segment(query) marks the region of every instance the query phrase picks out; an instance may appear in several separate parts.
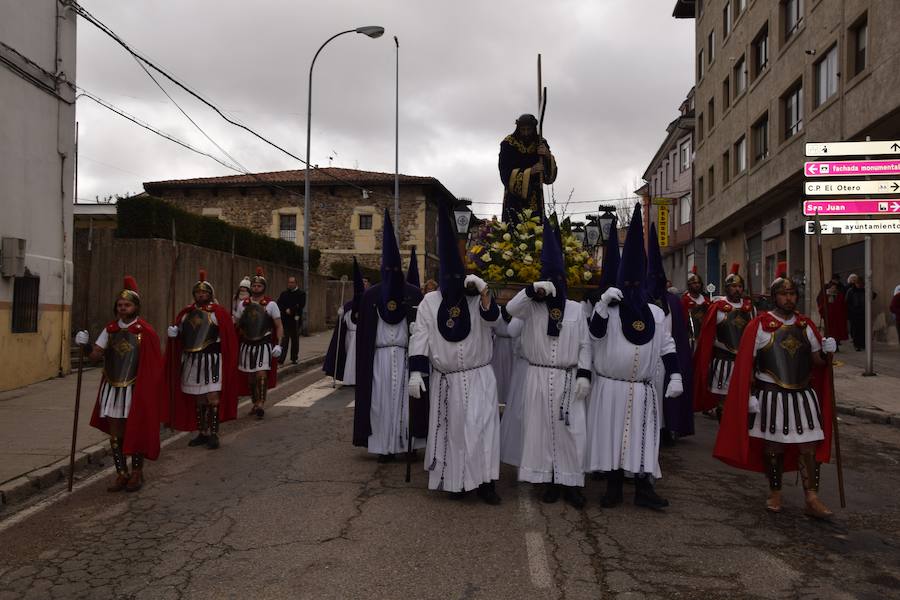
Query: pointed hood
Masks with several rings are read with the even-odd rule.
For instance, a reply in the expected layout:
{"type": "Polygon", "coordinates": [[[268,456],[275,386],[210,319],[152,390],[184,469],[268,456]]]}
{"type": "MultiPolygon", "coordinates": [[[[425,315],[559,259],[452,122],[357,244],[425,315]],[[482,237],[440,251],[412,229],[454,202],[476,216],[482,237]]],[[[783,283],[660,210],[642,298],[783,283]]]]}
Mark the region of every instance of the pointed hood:
{"type": "Polygon", "coordinates": [[[616,283],[620,261],[620,252],[618,240],[617,218],[614,217],[609,229],[609,237],[605,242],[601,265],[601,272],[598,286],[600,295],[616,283]]]}
{"type": "Polygon", "coordinates": [[[465,271],[450,218],[450,208],[443,200],[439,204],[438,235],[439,275],[439,288],[442,298],[438,311],[437,324],[442,337],[448,341],[457,342],[466,338],[470,331],[471,321],[464,287],[465,271]]]}
{"type": "Polygon", "coordinates": [[[667,277],[665,272],[660,248],[657,235],[656,223],[651,223],[650,228],[648,244],[648,263],[647,280],[645,285],[649,300],[661,308],[668,315],[669,309],[666,295],[667,291],[667,277]]]}
{"type": "Polygon", "coordinates": [[[561,234],[546,217],[543,222],[541,257],[541,280],[552,282],[556,289],[556,295],[545,299],[545,303],[549,312],[547,335],[558,337],[561,328],[567,297],[567,287],[565,265],[561,244],[561,234]]]}
{"type": "Polygon", "coordinates": [[[415,245],[411,248],[409,268],[408,266],[406,279],[407,283],[416,287],[417,288],[421,288],[420,276],[419,275],[418,264],[415,245]]]}
{"type": "Polygon", "coordinates": [[[405,295],[405,279],[402,269],[402,263],[398,245],[391,219],[388,210],[385,208],[383,229],[381,274],[379,312],[382,319],[391,324],[399,323],[407,315],[403,302],[405,295]]]}
{"type": "Polygon", "coordinates": [[[623,300],[619,305],[619,313],[622,323],[623,335],[633,344],[642,346],[653,339],[655,323],[652,312],[648,305],[649,301],[645,287],[647,276],[647,258],[644,245],[641,204],[635,206],[627,233],[618,271],[616,285],[623,293],[623,300]]]}

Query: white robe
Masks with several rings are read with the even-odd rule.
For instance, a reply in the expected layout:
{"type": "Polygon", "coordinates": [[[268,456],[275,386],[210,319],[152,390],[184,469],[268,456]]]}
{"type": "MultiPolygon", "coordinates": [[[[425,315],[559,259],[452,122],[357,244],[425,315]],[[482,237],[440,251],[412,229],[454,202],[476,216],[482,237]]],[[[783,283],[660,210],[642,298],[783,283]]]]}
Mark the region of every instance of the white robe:
{"type": "Polygon", "coordinates": [[[507,330],[513,342],[513,363],[511,380],[506,392],[505,398],[500,398],[505,404],[500,424],[500,462],[518,467],[520,465],[523,446],[522,428],[523,424],[523,405],[522,396],[526,374],[529,364],[522,354],[521,347],[521,333],[524,323],[521,319],[513,318],[508,325],[507,330]]]}
{"type": "MultiPolygon", "coordinates": [[[[657,391],[657,412],[659,419],[659,429],[665,428],[665,419],[663,405],[664,400],[663,396],[665,381],[665,368],[663,364],[661,356],[657,357],[657,367],[654,379],[654,386],[657,391]]],[[[667,334],[671,337],[672,327],[672,319],[671,314],[664,315],[663,326],[667,334]]]]}
{"type": "Polygon", "coordinates": [[[437,316],[442,297],[440,291],[427,293],[418,307],[416,323],[410,345],[410,356],[427,356],[431,362],[429,431],[424,468],[429,472],[429,489],[457,492],[477,488],[480,484],[499,479],[499,418],[496,380],[491,363],[493,349],[492,330],[497,321],[490,322],[481,317],[480,297],[467,297],[471,326],[469,335],[460,342],[449,342],[441,336],[437,324],[437,316]]]}
{"type": "MultiPolygon", "coordinates": [[[[373,375],[370,417],[372,432],[368,439],[368,452],[376,454],[392,454],[403,453],[407,451],[409,409],[407,349],[409,338],[407,321],[404,319],[394,325],[384,322],[379,315],[376,327],[376,346],[374,354],[373,375]]],[[[415,440],[415,447],[421,447],[425,444],[420,440],[415,440]]]]}
{"type": "Polygon", "coordinates": [[[594,379],[588,413],[588,446],[585,469],[589,471],[608,471],[622,469],[631,474],[648,473],[658,478],[662,476],[658,459],[661,397],[664,391],[656,388],[657,367],[661,356],[675,352],[674,340],[665,327],[663,310],[654,305],[649,306],[655,321],[655,336],[646,344],[638,346],[628,341],[623,334],[618,307],[610,307],[598,302],[594,312],[609,315],[606,335],[600,339],[594,338],[592,333],[594,379]]]}
{"type": "Polygon", "coordinates": [[[499,400],[504,403],[513,373],[514,360],[513,349],[515,342],[508,332],[508,324],[502,317],[497,320],[494,330],[492,364],[497,383],[497,391],[499,400]]]}
{"type": "Polygon", "coordinates": [[[585,406],[573,398],[578,368],[589,369],[591,362],[591,348],[586,321],[579,303],[570,300],[565,304],[562,326],[558,336],[547,336],[548,312],[545,303],[532,300],[523,289],[507,305],[507,312],[525,322],[521,336],[522,354],[529,363],[524,379],[524,388],[520,399],[523,404],[522,454],[519,469],[519,479],[533,483],[553,482],[567,486],[584,486],[584,455],[586,439],[585,406]]]}
{"type": "Polygon", "coordinates": [[[344,328],[342,335],[344,335],[346,356],[342,357],[344,360],[344,367],[342,385],[356,385],[356,332],[357,326],[352,320],[349,311],[343,315],[343,323],[342,328],[344,328]]]}

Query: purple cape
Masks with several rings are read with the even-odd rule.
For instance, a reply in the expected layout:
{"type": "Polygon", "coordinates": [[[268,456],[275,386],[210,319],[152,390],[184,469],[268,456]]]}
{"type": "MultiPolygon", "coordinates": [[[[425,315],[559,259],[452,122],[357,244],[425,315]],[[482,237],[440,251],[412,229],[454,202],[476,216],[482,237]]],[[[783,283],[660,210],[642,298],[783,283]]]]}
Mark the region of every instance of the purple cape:
{"type": "MultiPolygon", "coordinates": [[[[665,298],[668,303],[671,320],[672,336],[675,342],[677,359],[682,378],[684,392],[679,398],[664,398],[663,409],[666,427],[680,436],[694,435],[693,390],[693,374],[692,357],[687,326],[679,296],[665,291],[665,298]]],[[[663,384],[668,387],[668,376],[663,384]]]]}

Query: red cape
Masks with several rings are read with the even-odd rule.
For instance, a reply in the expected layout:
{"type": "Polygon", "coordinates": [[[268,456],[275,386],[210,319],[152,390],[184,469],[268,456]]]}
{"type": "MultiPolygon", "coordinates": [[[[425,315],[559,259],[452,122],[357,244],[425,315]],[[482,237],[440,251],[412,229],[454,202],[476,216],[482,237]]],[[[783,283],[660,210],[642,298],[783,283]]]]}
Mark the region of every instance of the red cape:
{"type": "MultiPolygon", "coordinates": [[[[699,304],[691,297],[690,292],[684,292],[681,296],[681,303],[686,320],[690,317],[690,310],[699,304]]],[[[706,300],[705,304],[710,304],[710,298],[704,294],[700,294],[706,300]]]]}
{"type": "MultiPolygon", "coordinates": [[[[238,383],[238,394],[241,396],[247,396],[251,394],[248,379],[250,374],[239,371],[241,376],[238,383]]],[[[267,377],[267,389],[271,389],[275,387],[277,382],[277,377],[278,359],[272,359],[271,364],[271,368],[268,372],[267,377]]],[[[273,330],[270,340],[273,346],[280,343],[274,330],[273,330]]],[[[262,303],[264,306],[270,302],[275,302],[272,298],[265,296],[262,303]]],[[[237,326],[235,323],[235,332],[237,332],[237,326]]],[[[249,302],[249,299],[244,301],[245,304],[249,302]]]]}
{"type": "MultiPolygon", "coordinates": [[[[148,323],[139,317],[128,329],[131,333],[141,336],[137,377],[133,387],[131,408],[127,419],[123,450],[124,454],[140,453],[150,460],[156,460],[160,452],[160,423],[167,419],[167,390],[164,375],[164,365],[158,336],[148,323]]],[[[107,417],[100,417],[99,390],[90,421],[91,426],[110,434],[109,423],[107,417]]],[[[120,330],[116,320],[106,326],[106,331],[111,334],[120,330]]]]}
{"type": "MultiPolygon", "coordinates": [[[[770,332],[780,327],[781,323],[767,312],[763,312],[748,324],[742,337],[713,453],[715,457],[734,467],[760,472],[765,472],[762,458],[763,440],[749,436],[747,411],[754,374],[754,346],[759,326],[770,332]]],[[[812,367],[811,386],[818,396],[822,417],[824,440],[817,448],[816,460],[827,464],[830,460],[832,431],[832,394],[831,370],[827,367],[812,367]]],[[[786,448],[784,471],[797,470],[797,444],[788,444],[786,448]]],[[[812,330],[821,342],[820,334],[808,317],[797,313],[798,322],[805,322],[812,330]]]]}
{"type": "MultiPolygon", "coordinates": [[[[716,338],[717,322],[717,315],[720,309],[726,312],[734,309],[726,299],[722,298],[711,303],[704,318],[700,333],[696,342],[694,356],[694,392],[693,399],[695,412],[713,410],[718,404],[718,400],[713,393],[709,391],[709,372],[712,363],[714,343],[716,338]]],[[[743,298],[742,310],[752,311],[752,304],[749,298],[743,298]]]]}
{"type": "MultiPolygon", "coordinates": [[[[222,385],[218,410],[220,422],[236,419],[237,414],[238,386],[240,379],[237,367],[237,339],[231,315],[225,307],[212,302],[207,308],[215,315],[218,325],[222,358],[222,385]]],[[[182,345],[179,338],[168,338],[166,354],[166,379],[170,387],[170,396],[171,400],[167,424],[170,428],[181,431],[193,431],[197,429],[195,399],[181,390],[181,375],[182,345]]],[[[195,306],[191,304],[182,309],[175,319],[174,324],[180,324],[182,319],[195,306]]]]}
{"type": "Polygon", "coordinates": [[[825,310],[828,310],[828,321],[829,331],[826,333],[840,342],[849,339],[848,324],[848,317],[846,301],[845,297],[840,293],[835,296],[833,301],[827,303],[827,309],[820,292],[817,300],[818,312],[824,317],[825,310]]]}

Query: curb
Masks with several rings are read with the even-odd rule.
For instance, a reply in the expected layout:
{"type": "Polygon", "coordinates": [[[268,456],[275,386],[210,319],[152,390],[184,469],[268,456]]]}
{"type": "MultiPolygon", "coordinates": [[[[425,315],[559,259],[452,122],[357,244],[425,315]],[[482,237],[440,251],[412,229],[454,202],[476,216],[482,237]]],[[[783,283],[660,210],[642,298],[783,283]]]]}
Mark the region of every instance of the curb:
{"type": "MultiPolygon", "coordinates": [[[[32,496],[48,489],[67,479],[69,471],[69,456],[45,466],[37,468],[0,485],[0,511],[5,507],[20,503],[32,496]]],[[[105,467],[109,453],[107,442],[102,442],[76,451],[74,469],[76,474],[90,467],[105,467]]],[[[279,365],[278,377],[298,375],[313,366],[322,364],[325,354],[301,360],[297,364],[279,365]]],[[[160,434],[161,441],[179,433],[167,428],[162,428],[160,434]]]]}
{"type": "Polygon", "coordinates": [[[877,409],[841,404],[837,404],[837,413],[851,415],[878,424],[892,425],[896,427],[900,427],[900,414],[891,414],[877,409]]]}

